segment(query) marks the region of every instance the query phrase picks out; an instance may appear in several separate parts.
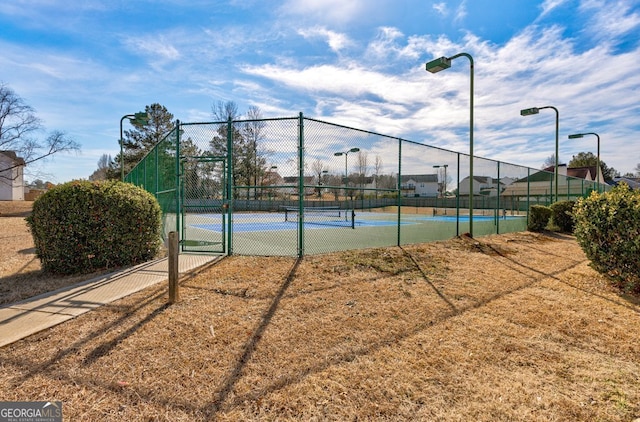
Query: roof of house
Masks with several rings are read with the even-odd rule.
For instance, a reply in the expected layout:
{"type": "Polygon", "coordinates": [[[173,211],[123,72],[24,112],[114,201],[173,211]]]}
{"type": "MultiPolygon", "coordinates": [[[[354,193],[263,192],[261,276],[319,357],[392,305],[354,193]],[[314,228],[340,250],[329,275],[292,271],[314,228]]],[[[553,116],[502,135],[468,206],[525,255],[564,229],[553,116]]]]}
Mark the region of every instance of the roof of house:
{"type": "Polygon", "coordinates": [[[627,184],[630,188],[636,189],[640,189],[640,178],[632,177],[617,177],[613,179],[616,185],[622,182],[627,184]]]}
{"type": "MultiPolygon", "coordinates": [[[[521,182],[542,182],[540,181],[551,182],[554,178],[555,166],[551,166],[521,179],[516,180],[514,183],[521,182]]],[[[594,180],[596,173],[596,166],[587,166],[583,167],[575,167],[567,168],[566,172],[567,177],[594,180]]],[[[564,164],[558,167],[565,166],[564,164]]]]}
{"type": "Polygon", "coordinates": [[[17,165],[22,165],[22,166],[26,165],[26,164],[23,158],[17,156],[17,155],[14,151],[4,150],[0,150],[0,154],[4,155],[9,158],[17,165]]]}
{"type": "Polygon", "coordinates": [[[597,166],[586,166],[584,167],[579,167],[567,168],[567,176],[579,178],[583,179],[587,179],[588,175],[592,180],[595,179],[597,166]]]}

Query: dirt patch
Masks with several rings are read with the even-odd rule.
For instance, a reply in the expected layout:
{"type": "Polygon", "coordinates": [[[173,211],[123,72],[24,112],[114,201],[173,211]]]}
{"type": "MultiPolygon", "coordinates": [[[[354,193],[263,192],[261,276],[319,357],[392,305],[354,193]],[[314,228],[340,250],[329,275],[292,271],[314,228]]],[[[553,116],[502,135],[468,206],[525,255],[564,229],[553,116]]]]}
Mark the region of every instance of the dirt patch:
{"type": "Polygon", "coordinates": [[[29,215],[32,211],[33,201],[0,201],[0,217],[25,217],[29,215]]]}
{"type": "Polygon", "coordinates": [[[166,286],[153,287],[1,349],[0,400],[61,400],[66,420],[443,420],[517,421],[578,420],[630,421],[640,416],[640,307],[634,299],[621,297],[591,268],[573,237],[519,233],[475,239],[459,238],[450,241],[295,258],[234,256],[181,280],[181,302],[168,307],[166,286]]]}

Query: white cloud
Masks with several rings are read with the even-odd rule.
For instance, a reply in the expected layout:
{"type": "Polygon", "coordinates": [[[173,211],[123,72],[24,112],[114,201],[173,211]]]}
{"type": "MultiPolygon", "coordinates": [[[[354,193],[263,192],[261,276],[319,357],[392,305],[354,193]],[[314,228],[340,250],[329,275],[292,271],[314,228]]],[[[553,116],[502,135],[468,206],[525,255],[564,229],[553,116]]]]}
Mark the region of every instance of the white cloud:
{"type": "Polygon", "coordinates": [[[567,0],[545,0],[542,5],[539,6],[542,10],[541,14],[540,14],[539,18],[541,18],[547,15],[553,11],[553,10],[567,2],[567,0]]]}
{"type": "Polygon", "coordinates": [[[146,56],[151,58],[152,62],[159,64],[178,60],[181,56],[177,48],[172,45],[170,41],[163,36],[145,36],[141,37],[130,37],[124,40],[124,44],[131,50],[141,55],[146,56]]]}
{"type": "Polygon", "coordinates": [[[455,22],[459,24],[463,21],[467,14],[466,5],[466,0],[463,0],[459,5],[456,10],[454,21],[455,22]]]}
{"type": "Polygon", "coordinates": [[[317,37],[325,40],[333,52],[338,52],[353,44],[349,37],[344,34],[329,30],[324,27],[319,27],[318,26],[308,29],[299,29],[298,33],[305,38],[313,38],[317,37]]]}
{"type": "Polygon", "coordinates": [[[580,7],[581,10],[587,12],[595,12],[594,16],[588,24],[588,27],[595,29],[591,35],[598,40],[605,38],[613,38],[636,31],[640,24],[640,14],[636,12],[632,12],[630,3],[626,1],[618,1],[613,4],[600,0],[584,0],[580,7]]]}
{"type": "Polygon", "coordinates": [[[325,23],[338,24],[343,24],[361,18],[365,12],[365,8],[368,7],[368,3],[363,0],[307,0],[303,1],[295,0],[287,0],[280,9],[284,14],[293,14],[303,18],[325,23]]]}
{"type": "Polygon", "coordinates": [[[402,48],[396,41],[404,37],[404,35],[397,28],[391,27],[379,27],[377,37],[368,45],[366,55],[371,57],[374,60],[380,61],[392,55],[396,55],[401,52],[402,48]]]}
{"type": "MultiPolygon", "coordinates": [[[[554,113],[546,110],[535,116],[524,118],[519,115],[519,110],[526,107],[552,105],[560,109],[560,158],[565,161],[580,151],[592,151],[595,147],[588,142],[580,144],[564,141],[571,131],[600,131],[603,138],[602,157],[607,164],[623,171],[633,168],[640,157],[626,158],[620,151],[628,150],[628,141],[621,139],[622,127],[637,128],[637,99],[628,93],[640,91],[640,76],[636,71],[640,54],[639,49],[623,54],[616,54],[604,43],[585,51],[563,36],[564,28],[557,26],[546,27],[530,26],[503,45],[494,45],[469,33],[459,44],[444,36],[434,40],[429,36],[412,36],[407,39],[397,28],[382,28],[365,53],[382,57],[404,57],[407,62],[401,62],[404,71],[368,67],[353,64],[363,61],[355,56],[341,63],[306,66],[294,63],[245,66],[242,70],[248,75],[267,79],[303,97],[311,97],[317,106],[315,110],[320,116],[346,125],[410,139],[466,153],[468,149],[469,95],[469,67],[466,58],[457,59],[450,70],[434,75],[424,72],[423,60],[465,50],[473,55],[475,63],[475,111],[476,153],[483,156],[538,168],[544,159],[553,153],[554,113]],[[593,63],[608,63],[606,69],[593,63]],[[602,98],[616,98],[604,104],[602,98]]],[[[606,19],[608,11],[602,10],[595,19],[606,19]]]]}
{"type": "Polygon", "coordinates": [[[445,2],[441,2],[439,3],[435,3],[431,6],[436,12],[442,16],[447,16],[449,12],[447,6],[445,2]]]}

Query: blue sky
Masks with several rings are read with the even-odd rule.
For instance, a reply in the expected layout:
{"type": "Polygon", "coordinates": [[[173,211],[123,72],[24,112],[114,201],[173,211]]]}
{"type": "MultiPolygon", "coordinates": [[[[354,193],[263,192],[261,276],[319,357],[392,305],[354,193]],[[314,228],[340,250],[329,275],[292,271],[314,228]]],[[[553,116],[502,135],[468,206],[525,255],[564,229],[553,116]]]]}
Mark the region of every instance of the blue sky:
{"type": "Polygon", "coordinates": [[[288,117],[303,112],[306,116],[468,153],[469,68],[467,59],[455,59],[451,69],[434,75],[426,72],[423,65],[433,58],[467,52],[475,61],[475,153],[479,156],[538,168],[554,152],[555,112],[543,109],[539,115],[521,118],[519,109],[552,105],[560,111],[560,162],[567,162],[580,151],[596,152],[595,138],[567,141],[567,135],[577,132],[597,132],[601,137],[601,159],[622,173],[633,171],[640,160],[640,0],[280,0],[161,0],[157,1],[129,0],[15,0],[0,4],[0,82],[6,84],[35,109],[48,131],[61,130],[81,144],[80,154],[59,155],[31,169],[27,179],[40,178],[58,183],[78,178],[89,178],[102,154],[118,155],[119,118],[160,102],[182,122],[211,121],[211,105],[219,101],[235,101],[242,113],[250,106],[259,106],[265,117],[288,117]]]}

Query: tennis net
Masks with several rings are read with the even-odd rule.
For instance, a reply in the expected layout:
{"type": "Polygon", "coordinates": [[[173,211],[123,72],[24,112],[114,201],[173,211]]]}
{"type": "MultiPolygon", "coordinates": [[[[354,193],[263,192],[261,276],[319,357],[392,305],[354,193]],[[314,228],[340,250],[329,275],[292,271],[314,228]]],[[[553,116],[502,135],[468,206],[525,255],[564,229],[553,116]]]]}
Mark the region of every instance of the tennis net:
{"type": "Polygon", "coordinates": [[[285,222],[299,222],[302,216],[304,224],[310,224],[334,226],[355,228],[355,211],[352,209],[341,209],[337,207],[308,207],[302,208],[302,215],[299,208],[295,207],[283,207],[285,218],[285,222]]]}

